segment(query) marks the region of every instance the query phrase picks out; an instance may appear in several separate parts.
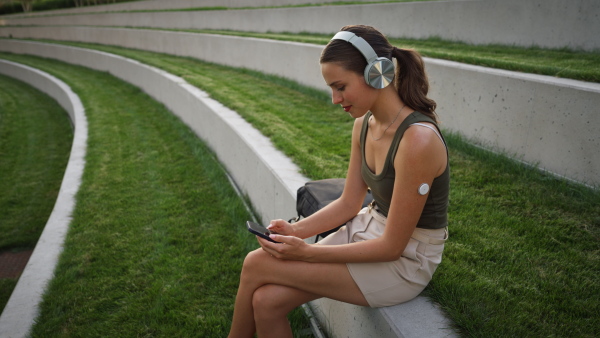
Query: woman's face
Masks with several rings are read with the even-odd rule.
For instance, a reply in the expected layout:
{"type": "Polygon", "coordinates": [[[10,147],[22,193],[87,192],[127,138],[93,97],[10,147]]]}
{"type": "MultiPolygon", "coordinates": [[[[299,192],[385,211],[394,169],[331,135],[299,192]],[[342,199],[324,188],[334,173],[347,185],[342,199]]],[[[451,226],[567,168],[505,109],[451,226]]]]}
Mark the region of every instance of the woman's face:
{"type": "Polygon", "coordinates": [[[369,111],[373,105],[377,96],[377,90],[367,85],[362,74],[358,74],[348,70],[336,63],[322,63],[321,68],[322,74],[327,84],[332,89],[332,100],[333,104],[340,104],[347,113],[354,118],[361,117],[369,111]]]}

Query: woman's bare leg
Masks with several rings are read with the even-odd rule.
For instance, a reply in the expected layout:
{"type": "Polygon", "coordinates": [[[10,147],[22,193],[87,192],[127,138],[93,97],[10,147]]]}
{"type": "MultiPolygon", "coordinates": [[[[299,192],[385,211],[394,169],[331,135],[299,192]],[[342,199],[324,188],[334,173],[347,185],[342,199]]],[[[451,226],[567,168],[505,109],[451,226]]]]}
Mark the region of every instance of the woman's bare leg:
{"type": "MultiPolygon", "coordinates": [[[[274,291],[280,299],[292,302],[304,299],[310,300],[320,297],[326,297],[358,305],[368,306],[367,302],[352,278],[345,264],[308,263],[304,262],[280,260],[272,257],[261,248],[248,254],[244,262],[238,292],[236,297],[234,315],[230,333],[230,337],[250,337],[256,332],[254,301],[254,292],[263,286],[270,284],[289,287],[291,289],[265,289],[256,295],[264,299],[266,293],[274,291]],[[292,288],[300,292],[291,292],[292,288]]],[[[257,318],[262,318],[265,312],[260,312],[257,318]]]]}
{"type": "Polygon", "coordinates": [[[293,338],[292,331],[287,316],[290,312],[299,306],[307,302],[321,297],[314,294],[290,287],[272,284],[268,284],[261,287],[254,292],[253,302],[254,316],[257,333],[259,338],[272,337],[293,338]]]}

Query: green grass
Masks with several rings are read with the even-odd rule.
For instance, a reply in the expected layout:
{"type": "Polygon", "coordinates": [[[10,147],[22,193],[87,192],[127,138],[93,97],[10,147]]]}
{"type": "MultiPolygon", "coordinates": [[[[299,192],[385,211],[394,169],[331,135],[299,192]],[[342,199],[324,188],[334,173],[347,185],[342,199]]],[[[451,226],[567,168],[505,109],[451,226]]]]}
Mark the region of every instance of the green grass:
{"type": "MultiPolygon", "coordinates": [[[[53,208],[67,163],[72,139],[72,128],[67,114],[53,99],[33,88],[17,80],[0,75],[0,231],[0,252],[10,251],[15,252],[33,249],[44,227],[53,208]]],[[[4,308],[18,279],[0,279],[0,309],[4,308]]]]}
{"type": "Polygon", "coordinates": [[[294,82],[245,69],[238,69],[200,62],[190,58],[172,57],[165,55],[158,57],[156,53],[130,50],[122,48],[89,44],[64,42],[69,45],[88,47],[129,57],[164,70],[181,77],[190,83],[210,93],[213,98],[238,112],[264,134],[269,137],[290,157],[301,166],[303,174],[315,179],[344,176],[347,169],[346,164],[349,159],[349,143],[353,121],[345,114],[339,114],[339,107],[332,105],[328,95],[320,91],[301,86],[294,82]],[[235,78],[231,82],[228,77],[235,78]]]}
{"type": "Polygon", "coordinates": [[[0,75],[0,174],[1,178],[0,183],[0,234],[0,251],[24,248],[33,248],[52,210],[59,189],[69,156],[72,139],[72,128],[68,115],[53,99],[22,82],[0,75]]]}
{"type": "MultiPolygon", "coordinates": [[[[456,135],[447,135],[452,172],[450,218],[450,237],[442,263],[426,293],[442,306],[464,336],[486,337],[523,336],[563,336],[594,337],[600,331],[598,290],[600,285],[597,278],[600,268],[600,191],[563,181],[503,157],[470,145],[456,135]]],[[[78,44],[139,60],[185,78],[239,113],[267,135],[313,179],[343,176],[347,165],[352,120],[338,108],[332,106],[327,95],[300,86],[292,82],[250,71],[217,66],[191,59],[114,47],[78,44]]],[[[84,269],[89,263],[84,261],[79,263],[84,269]]]]}
{"type": "MultiPolygon", "coordinates": [[[[167,110],[138,89],[107,74],[40,58],[0,54],[4,58],[27,64],[57,76],[70,85],[83,101],[89,124],[88,151],[85,170],[64,251],[41,308],[41,313],[33,330],[33,337],[82,336],[132,337],[141,336],[186,337],[223,337],[229,329],[242,261],[248,251],[259,246],[243,227],[250,215],[230,184],[219,163],[194,133],[167,110]]],[[[306,320],[297,312],[293,316],[295,331],[306,329],[306,320]]]]}
{"type": "Polygon", "coordinates": [[[560,180],[518,163],[467,144],[455,135],[448,138],[451,151],[452,182],[450,214],[450,240],[447,245],[444,260],[428,290],[428,294],[440,303],[461,330],[470,336],[485,337],[550,337],[594,337],[600,329],[600,301],[598,297],[600,265],[600,192],[560,180]]]}

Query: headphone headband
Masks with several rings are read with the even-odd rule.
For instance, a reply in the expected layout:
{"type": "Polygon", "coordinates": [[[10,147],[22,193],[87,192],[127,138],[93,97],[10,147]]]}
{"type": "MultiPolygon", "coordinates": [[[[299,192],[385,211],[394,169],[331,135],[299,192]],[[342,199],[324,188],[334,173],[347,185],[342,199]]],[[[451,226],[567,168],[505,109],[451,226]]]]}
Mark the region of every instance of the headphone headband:
{"type": "Polygon", "coordinates": [[[333,36],[332,40],[342,40],[350,43],[364,56],[367,61],[367,65],[364,71],[364,77],[366,82],[371,86],[378,89],[384,88],[392,82],[394,77],[394,65],[392,61],[384,57],[379,57],[374,50],[366,40],[349,31],[340,31],[333,36]]]}
{"type": "Polygon", "coordinates": [[[367,61],[367,63],[371,63],[378,58],[377,54],[367,41],[353,33],[348,31],[341,31],[336,33],[332,39],[333,40],[337,39],[346,41],[350,43],[361,52],[367,61]]]}

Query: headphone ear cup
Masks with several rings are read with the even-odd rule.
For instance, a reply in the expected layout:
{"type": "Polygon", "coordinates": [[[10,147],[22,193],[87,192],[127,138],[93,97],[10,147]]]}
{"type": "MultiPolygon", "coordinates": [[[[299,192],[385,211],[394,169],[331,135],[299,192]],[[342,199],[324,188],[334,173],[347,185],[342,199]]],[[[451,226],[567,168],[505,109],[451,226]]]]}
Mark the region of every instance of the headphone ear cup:
{"type": "Polygon", "coordinates": [[[392,61],[384,57],[379,57],[374,61],[368,64],[364,72],[364,77],[366,82],[372,87],[378,89],[382,89],[388,86],[393,80],[395,75],[394,70],[394,65],[392,61]]]}

